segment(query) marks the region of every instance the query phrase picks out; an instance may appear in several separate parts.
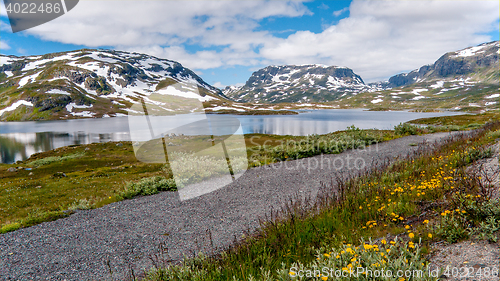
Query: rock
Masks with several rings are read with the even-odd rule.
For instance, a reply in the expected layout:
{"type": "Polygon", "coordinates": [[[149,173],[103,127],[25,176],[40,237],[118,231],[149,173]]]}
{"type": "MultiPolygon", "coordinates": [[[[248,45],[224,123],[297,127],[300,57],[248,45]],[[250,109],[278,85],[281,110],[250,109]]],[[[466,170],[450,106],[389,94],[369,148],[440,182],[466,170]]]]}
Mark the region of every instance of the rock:
{"type": "Polygon", "coordinates": [[[31,172],[27,175],[31,176],[34,175],[33,172],[31,172]]]}
{"type": "Polygon", "coordinates": [[[18,170],[16,168],[12,167],[7,170],[9,172],[15,172],[18,170]]]}
{"type": "Polygon", "coordinates": [[[65,173],[63,172],[55,172],[57,173],[53,174],[53,177],[56,178],[60,178],[67,177],[65,173]]]}
{"type": "Polygon", "coordinates": [[[124,145],[121,143],[116,144],[117,147],[120,147],[124,145]]]}
{"type": "Polygon", "coordinates": [[[89,151],[91,149],[88,147],[84,149],[86,150],[84,151],[89,151]]]}

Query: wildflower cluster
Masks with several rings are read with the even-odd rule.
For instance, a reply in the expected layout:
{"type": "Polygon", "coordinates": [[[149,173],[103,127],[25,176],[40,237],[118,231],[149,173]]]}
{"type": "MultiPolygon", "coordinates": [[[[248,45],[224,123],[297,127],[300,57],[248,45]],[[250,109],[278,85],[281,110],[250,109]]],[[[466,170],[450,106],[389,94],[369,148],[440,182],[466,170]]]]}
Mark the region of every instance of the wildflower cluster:
{"type": "Polygon", "coordinates": [[[299,263],[295,263],[289,268],[283,267],[278,273],[282,280],[316,280],[333,280],[337,277],[334,273],[350,280],[408,280],[403,276],[397,276],[396,272],[413,271],[421,271],[421,276],[412,276],[411,280],[423,280],[426,276],[426,269],[427,263],[420,253],[421,249],[421,242],[415,243],[411,241],[406,242],[396,238],[388,242],[384,239],[376,243],[361,240],[361,244],[357,246],[349,244],[343,244],[337,249],[326,252],[323,250],[318,251],[316,260],[309,264],[305,265],[299,263]],[[373,277],[373,272],[385,272],[384,276],[373,277]],[[308,269],[318,269],[316,271],[308,269]],[[313,274],[308,276],[308,273],[313,274]]]}

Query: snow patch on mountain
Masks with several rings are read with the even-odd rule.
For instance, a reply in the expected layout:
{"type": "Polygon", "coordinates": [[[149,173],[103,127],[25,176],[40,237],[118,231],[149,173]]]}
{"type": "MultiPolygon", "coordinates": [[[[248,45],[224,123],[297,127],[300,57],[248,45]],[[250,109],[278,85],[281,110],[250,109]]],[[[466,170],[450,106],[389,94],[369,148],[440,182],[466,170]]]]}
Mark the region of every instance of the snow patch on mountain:
{"type": "Polygon", "coordinates": [[[10,106],[7,107],[1,110],[0,111],[0,115],[1,117],[4,112],[12,111],[16,110],[19,106],[23,105],[33,107],[33,104],[31,102],[23,100],[18,100],[20,101],[17,101],[10,106]]]}

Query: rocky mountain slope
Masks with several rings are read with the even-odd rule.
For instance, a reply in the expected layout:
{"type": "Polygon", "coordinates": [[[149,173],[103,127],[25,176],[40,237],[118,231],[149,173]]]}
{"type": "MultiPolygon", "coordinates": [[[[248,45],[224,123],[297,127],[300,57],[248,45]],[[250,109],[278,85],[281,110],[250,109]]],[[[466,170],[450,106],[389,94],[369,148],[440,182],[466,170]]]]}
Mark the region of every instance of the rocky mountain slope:
{"type": "Polygon", "coordinates": [[[480,80],[484,82],[491,81],[498,81],[500,76],[498,66],[499,58],[499,43],[497,41],[482,44],[477,46],[463,49],[458,51],[446,53],[437,60],[434,64],[423,66],[416,70],[394,76],[389,79],[389,86],[392,87],[404,86],[423,81],[441,78],[446,78],[458,76],[466,76],[476,80],[480,80]]]}
{"type": "Polygon", "coordinates": [[[317,102],[323,102],[335,100],[345,96],[350,96],[361,92],[372,91],[376,90],[376,88],[366,85],[363,81],[361,77],[348,68],[334,66],[314,65],[287,65],[283,66],[269,66],[253,73],[244,86],[238,88],[233,86],[224,88],[224,94],[233,99],[239,102],[272,103],[292,102],[294,103],[317,102]]]}
{"type": "Polygon", "coordinates": [[[385,90],[359,94],[355,96],[346,98],[335,103],[342,107],[363,107],[375,109],[399,109],[434,110],[439,109],[469,111],[477,112],[487,110],[500,109],[500,87],[499,42],[496,41],[447,53],[438,59],[434,64],[423,66],[416,70],[391,77],[385,86],[385,90]]]}
{"type": "Polygon", "coordinates": [[[30,120],[65,119],[87,117],[108,117],[124,115],[131,111],[132,105],[144,102],[170,112],[181,112],[186,109],[176,104],[172,106],[154,99],[150,99],[152,94],[162,95],[164,100],[172,98],[195,100],[206,103],[224,103],[227,99],[220,90],[207,84],[193,72],[176,62],[143,54],[104,50],[81,50],[69,52],[49,54],[41,56],[16,57],[12,56],[0,56],[0,120],[30,120]],[[180,83],[176,91],[165,91],[166,86],[180,83]]]}

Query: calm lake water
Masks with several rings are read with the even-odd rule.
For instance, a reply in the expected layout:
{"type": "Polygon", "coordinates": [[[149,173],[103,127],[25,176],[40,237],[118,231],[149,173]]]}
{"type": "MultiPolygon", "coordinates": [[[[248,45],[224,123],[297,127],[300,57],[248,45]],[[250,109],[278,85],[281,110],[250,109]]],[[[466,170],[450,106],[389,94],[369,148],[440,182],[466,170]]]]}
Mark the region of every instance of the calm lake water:
{"type": "MultiPolygon", "coordinates": [[[[152,135],[146,122],[139,117],[132,119],[125,117],[118,117],[114,118],[69,120],[61,121],[11,122],[0,122],[0,163],[12,163],[19,160],[24,160],[34,153],[51,150],[63,146],[113,141],[126,141],[141,138],[147,139],[152,135]],[[134,128],[131,137],[130,128],[134,128]]],[[[447,112],[433,113],[417,113],[401,111],[395,112],[387,112],[365,111],[358,109],[339,110],[323,110],[305,111],[298,115],[275,115],[253,116],[225,115],[207,115],[210,120],[210,131],[216,134],[238,134],[259,133],[285,135],[297,135],[324,134],[345,129],[352,125],[362,129],[392,129],[400,123],[419,118],[441,116],[457,115],[458,113],[447,112]],[[234,117],[240,121],[241,125],[239,130],[234,129],[234,117]]],[[[161,132],[157,131],[154,135],[158,135],[163,132],[181,132],[187,135],[196,135],[206,131],[206,123],[201,123],[197,126],[189,126],[195,122],[206,118],[202,113],[164,117],[152,117],[150,123],[156,129],[161,128],[161,132]],[[180,125],[184,130],[175,131],[180,125]]]]}

